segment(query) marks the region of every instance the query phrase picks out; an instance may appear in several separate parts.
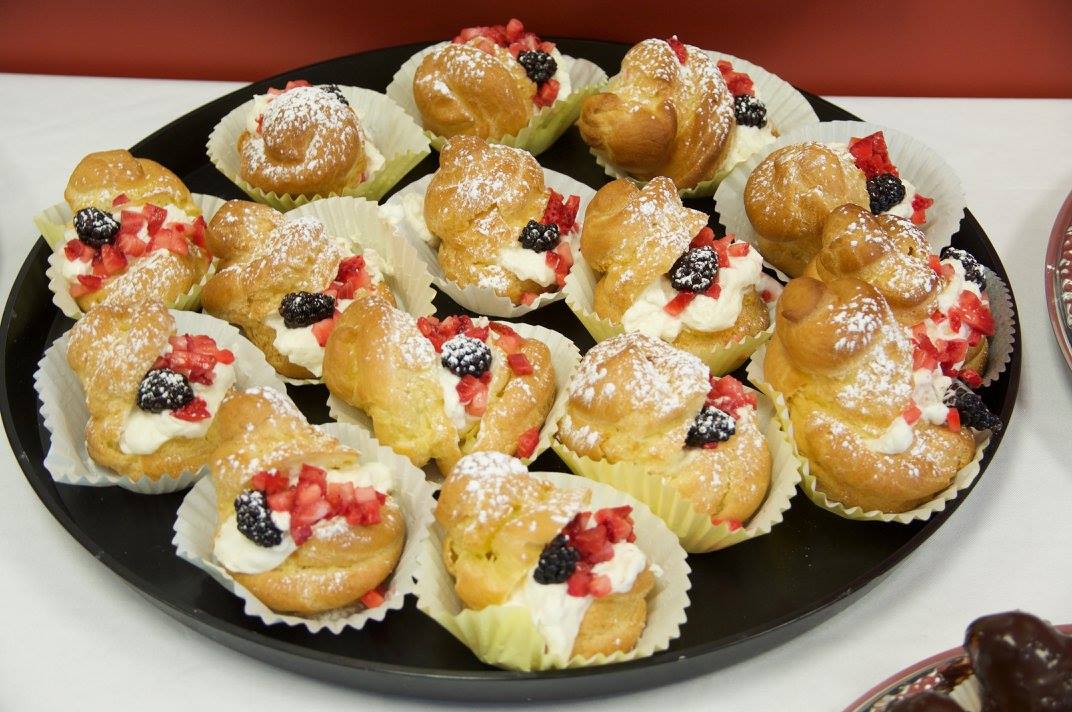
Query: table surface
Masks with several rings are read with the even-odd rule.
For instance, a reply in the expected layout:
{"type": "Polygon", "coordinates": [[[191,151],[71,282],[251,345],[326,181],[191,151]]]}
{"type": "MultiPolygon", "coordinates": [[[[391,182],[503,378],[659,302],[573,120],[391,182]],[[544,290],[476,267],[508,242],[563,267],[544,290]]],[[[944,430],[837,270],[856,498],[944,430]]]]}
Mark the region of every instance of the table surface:
{"type": "MultiPolygon", "coordinates": [[[[969,206],[1000,252],[1018,300],[1025,342],[1020,394],[1011,426],[984,479],[946,524],[870,593],[819,627],[770,652],[706,676],[628,696],[555,707],[583,707],[588,712],[671,702],[680,710],[769,710],[836,711],[899,669],[961,642],[967,622],[985,613],[1020,607],[1057,623],[1072,622],[1072,568],[1068,567],[1072,522],[1067,505],[1072,499],[1072,378],[1061,357],[1046,316],[1043,287],[1044,251],[1052,222],[1072,183],[1072,100],[934,99],[835,97],[834,102],[870,121],[901,129],[937,149],[963,179],[969,206]]],[[[0,710],[55,710],[74,700],[82,711],[128,709],[142,701],[158,712],[195,709],[288,710],[339,710],[369,703],[384,711],[425,709],[428,702],[368,694],[300,677],[219,646],[163,614],[85,552],[40,505],[5,441],[0,459],[9,489],[0,500],[0,595],[6,632],[0,645],[0,710]]],[[[70,170],[86,152],[130,145],[176,117],[239,86],[234,83],[0,75],[0,285],[5,295],[37,233],[30,220],[36,211],[60,200],[70,170]]],[[[718,601],[697,601],[692,606],[718,605],[718,601]]]]}

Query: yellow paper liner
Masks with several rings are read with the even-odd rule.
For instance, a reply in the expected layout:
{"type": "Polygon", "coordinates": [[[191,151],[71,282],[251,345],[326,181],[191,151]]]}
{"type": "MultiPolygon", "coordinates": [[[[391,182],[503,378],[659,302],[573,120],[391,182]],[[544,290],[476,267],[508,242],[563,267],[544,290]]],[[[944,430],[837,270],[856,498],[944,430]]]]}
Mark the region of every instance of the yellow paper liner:
{"type": "Polygon", "coordinates": [[[989,431],[976,434],[976,450],[974,458],[964,467],[957,472],[952,483],[926,503],[906,512],[892,513],[875,510],[865,511],[859,506],[849,507],[828,498],[822,490],[817,478],[811,472],[809,460],[800,452],[797,446],[788,407],[784,396],[765,381],[763,365],[766,349],[765,345],[753,357],[748,366],[747,373],[749,380],[774,403],[776,414],[790,438],[796,455],[801,463],[801,488],[809,499],[817,505],[844,518],[860,521],[896,522],[902,524],[927,520],[935,513],[943,511],[948,503],[958,497],[960,492],[972,484],[980,472],[980,462],[990,443],[989,431]]]}
{"type": "MultiPolygon", "coordinates": [[[[184,489],[205,474],[205,468],[160,477],[154,480],[148,477],[133,479],[118,474],[94,462],[88,453],[84,434],[89,416],[81,381],[67,364],[66,355],[70,332],[59,337],[44,354],[34,375],[35,386],[41,405],[42,420],[50,434],[50,446],[43,463],[55,482],[86,486],[117,486],[143,494],[160,494],[184,489]]],[[[236,388],[269,387],[282,390],[283,386],[274,370],[266,361],[261,351],[239,334],[236,328],[212,316],[192,312],[171,310],[177,333],[205,334],[212,337],[222,347],[235,353],[236,388]]]]}
{"type": "MultiPolygon", "coordinates": [[[[581,253],[577,250],[574,263],[563,289],[567,305],[582,323],[597,343],[627,332],[622,325],[600,317],[594,311],[594,291],[597,281],[595,274],[581,253]]],[[[683,348],[701,359],[715,375],[724,375],[740,367],[756,349],[767,342],[773,332],[773,313],[770,326],[757,334],[727,345],[713,345],[701,348],[697,347],[683,348]]],[[[773,302],[768,307],[773,311],[773,302]]]]}
{"type": "MultiPolygon", "coordinates": [[[[766,106],[769,125],[782,134],[819,121],[815,111],[801,93],[790,84],[775,74],[749,61],[721,52],[703,50],[713,61],[728,60],[736,71],[747,73],[755,84],[757,94],[766,106]]],[[[679,194],[685,198],[712,197],[720,183],[738,164],[721,166],[713,177],[691,188],[679,189],[679,194]]],[[[591,153],[607,175],[613,178],[626,178],[640,187],[647,182],[633,177],[615,166],[605,157],[590,149],[591,153]]]]}
{"type": "Polygon", "coordinates": [[[402,609],[406,595],[414,590],[413,580],[433,516],[435,501],[433,497],[434,487],[425,481],[421,472],[360,429],[352,426],[333,423],[318,427],[343,443],[359,451],[361,463],[380,462],[387,466],[394,477],[393,494],[397,499],[406,521],[406,541],[397,566],[388,582],[384,603],[369,610],[358,604],[312,617],[279,614],[270,609],[233,578],[214,557],[213,552],[218,516],[215,490],[210,477],[204,478],[187,494],[177,513],[172,543],[180,557],[207,573],[220,584],[243,600],[245,614],[257,618],[267,625],[280,624],[303,627],[313,633],[325,630],[337,634],[348,628],[361,629],[371,621],[382,621],[390,611],[402,609]]]}
{"type": "MultiPolygon", "coordinates": [[[[476,284],[463,287],[447,278],[438,261],[437,248],[430,246],[413,230],[404,217],[396,217],[404,213],[402,202],[409,194],[424,196],[433,176],[429,175],[407,185],[396,193],[383,206],[395,214],[393,222],[414,248],[427,267],[436,286],[457,303],[469,310],[487,316],[503,318],[517,318],[565,297],[562,290],[542,293],[530,304],[514,304],[508,297],[497,294],[494,289],[476,284]]],[[[579,239],[587,207],[596,192],[592,188],[563,174],[543,168],[545,184],[564,196],[577,195],[581,198],[575,231],[570,236],[574,258],[579,256],[579,239]]]]}
{"type": "MultiPolygon", "coordinates": [[[[64,237],[68,225],[73,218],[73,213],[67,203],[59,203],[34,216],[34,222],[53,251],[48,258],[48,266],[45,273],[53,296],[52,303],[69,318],[79,320],[84,314],[69,291],[69,283],[62,276],[61,269],[65,242],[64,237]]],[[[214,259],[200,281],[167,307],[179,310],[197,310],[200,306],[200,294],[207,281],[215,274],[218,262],[214,259]]],[[[225,201],[215,196],[193,193],[192,199],[208,222],[225,201]]]]}
{"type": "MultiPolygon", "coordinates": [[[[518,334],[527,339],[533,338],[543,342],[550,349],[552,366],[555,372],[556,397],[540,431],[540,437],[532,455],[520,460],[527,465],[532,462],[551,446],[561,418],[564,414],[568,397],[567,389],[571,377],[581,358],[579,350],[573,342],[563,335],[545,327],[523,323],[508,323],[518,334]]],[[[372,420],[361,410],[347,403],[334,394],[329,394],[327,402],[330,417],[339,422],[356,425],[374,433],[372,420]]],[[[443,475],[433,461],[425,466],[426,473],[434,480],[441,482],[443,475]]]]}
{"type": "MultiPolygon", "coordinates": [[[[563,55],[563,59],[569,61],[568,73],[571,81],[571,93],[564,99],[558,100],[551,106],[537,109],[528,125],[516,134],[486,139],[491,142],[527,150],[537,156],[552,145],[578,119],[583,99],[601,89],[607,80],[607,75],[601,68],[589,61],[563,55]]],[[[424,49],[412,56],[399,68],[385,92],[419,125],[423,125],[421,114],[415,102],[412,88],[417,69],[426,55],[450,43],[441,42],[424,49]]],[[[434,149],[441,150],[447,139],[425,130],[434,149]]]]}
{"type": "Polygon", "coordinates": [[[418,608],[433,618],[487,664],[515,670],[528,671],[591,666],[625,661],[649,656],[668,647],[670,642],[677,637],[686,618],[690,568],[675,535],[643,504],[629,496],[606,485],[565,473],[539,472],[530,474],[565,489],[588,489],[593,494],[587,508],[592,510],[625,504],[632,505],[637,544],[662,571],[648,600],[648,616],[646,628],[632,651],[584,658],[577,656],[567,660],[546,653],[544,640],[537,629],[528,610],[517,606],[493,605],[478,611],[464,608],[454,589],[453,579],[442,562],[443,530],[434,522],[424,546],[418,571],[416,589],[418,608]]]}
{"type": "Polygon", "coordinates": [[[418,125],[393,101],[383,94],[359,87],[339,85],[340,90],[359,116],[359,122],[366,137],[384,156],[386,162],[371,177],[359,184],[337,193],[322,194],[280,194],[255,187],[241,178],[240,157],[237,149],[238,139],[246,129],[246,118],[254,103],[252,99],[231,111],[217,124],[210,136],[206,148],[209,159],[219,171],[250,196],[252,200],[269,205],[281,211],[287,211],[317,199],[336,196],[362,197],[377,201],[422,160],[430,152],[428,140],[418,125]]]}
{"type": "Polygon", "coordinates": [[[769,399],[758,393],[757,417],[772,457],[771,480],[766,498],[752,518],[734,531],[727,523],[712,524],[710,516],[694,509],[691,502],[659,476],[634,463],[595,460],[576,454],[556,438],[552,443],[552,448],[574,473],[616,488],[645,503],[677,536],[683,548],[690,553],[704,553],[726,548],[735,544],[767,534],[783,519],[784,512],[789,509],[799,481],[801,464],[787,433],[776,416],[769,399]]]}

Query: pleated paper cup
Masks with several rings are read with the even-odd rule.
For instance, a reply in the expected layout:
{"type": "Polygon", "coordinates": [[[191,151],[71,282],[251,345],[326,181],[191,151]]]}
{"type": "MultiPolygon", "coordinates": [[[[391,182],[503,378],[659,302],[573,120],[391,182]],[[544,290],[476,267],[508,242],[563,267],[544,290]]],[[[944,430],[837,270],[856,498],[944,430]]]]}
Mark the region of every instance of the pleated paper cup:
{"type": "Polygon", "coordinates": [[[963,490],[969,487],[980,473],[980,462],[990,443],[989,431],[976,434],[976,450],[973,459],[964,467],[957,472],[952,483],[926,503],[906,512],[892,513],[875,510],[866,511],[858,506],[849,507],[828,497],[822,490],[818,479],[811,471],[810,461],[799,451],[796,442],[793,427],[785,397],[765,380],[763,365],[766,347],[762,347],[754,356],[748,367],[747,373],[750,381],[773,402],[776,414],[788,434],[796,455],[801,463],[801,489],[813,503],[843,518],[861,521],[876,521],[906,524],[916,521],[925,521],[936,513],[944,510],[949,502],[956,499],[963,490]]]}
{"type": "Polygon", "coordinates": [[[950,243],[952,235],[958,231],[965,207],[965,196],[959,177],[937,152],[905,133],[876,124],[857,121],[833,121],[807,125],[785,134],[737,166],[722,182],[715,193],[715,202],[721,224],[740,239],[758,246],[758,237],[746,215],[743,197],[748,178],[756,167],[770,154],[785,146],[811,141],[825,143],[846,143],[852,138],[861,138],[879,131],[883,132],[892,162],[897,166],[900,176],[914,184],[919,192],[936,202],[927,211],[928,221],[922,227],[935,253],[950,243]]]}
{"type": "Polygon", "coordinates": [[[254,104],[252,99],[228,113],[216,126],[210,136],[206,148],[209,159],[219,171],[250,196],[252,200],[269,205],[281,211],[287,211],[314,200],[338,195],[367,198],[376,202],[430,152],[428,140],[418,125],[393,101],[381,93],[358,87],[339,85],[340,90],[356,113],[364,135],[384,156],[385,164],[363,182],[339,193],[321,194],[280,194],[255,187],[241,177],[241,164],[237,147],[239,138],[246,129],[246,119],[254,104]]]}
{"type": "MultiPolygon", "coordinates": [[[[143,494],[161,494],[184,489],[205,474],[206,468],[172,474],[154,480],[148,477],[133,479],[119,474],[94,462],[88,453],[85,435],[89,414],[81,381],[65,360],[70,337],[68,332],[58,338],[44,354],[34,375],[35,386],[41,405],[42,419],[50,434],[50,446],[43,463],[54,480],[59,483],[96,487],[117,486],[143,494]]],[[[238,330],[229,324],[206,314],[171,310],[177,334],[201,334],[211,336],[220,347],[231,350],[235,356],[235,387],[240,390],[256,387],[284,388],[273,368],[266,361],[261,351],[239,334],[238,330]]]]}
{"type": "Polygon", "coordinates": [[[783,519],[784,512],[789,509],[800,478],[801,463],[784,427],[774,413],[771,401],[761,394],[757,394],[757,417],[772,457],[771,480],[765,500],[753,516],[741,526],[733,530],[728,523],[713,524],[710,515],[696,511],[689,500],[659,476],[634,463],[595,460],[577,454],[556,439],[552,444],[554,450],[574,473],[613,487],[628,494],[647,505],[678,538],[683,548],[690,553],[704,553],[726,548],[735,544],[767,534],[783,519]]]}
{"type": "MultiPolygon", "coordinates": [[[[790,84],[775,74],[749,61],[722,52],[703,50],[714,61],[725,60],[731,62],[735,71],[745,72],[752,78],[757,95],[766,105],[768,125],[782,135],[802,127],[819,122],[818,116],[805,97],[790,84]]],[[[730,165],[722,165],[711,179],[699,183],[691,188],[679,189],[679,194],[685,198],[709,197],[714,194],[718,186],[739,163],[730,165]]],[[[647,182],[634,178],[610,163],[607,158],[592,150],[592,154],[607,175],[613,178],[626,178],[641,187],[647,182]]]]}
{"type": "MultiPolygon", "coordinates": [[[[555,373],[556,397],[540,431],[540,437],[532,455],[522,460],[527,466],[551,446],[560,421],[565,412],[569,381],[581,358],[579,350],[572,341],[560,333],[541,326],[522,323],[507,324],[524,338],[540,340],[550,349],[552,366],[555,373]]],[[[330,417],[339,422],[358,426],[369,432],[374,432],[373,422],[367,414],[330,393],[327,402],[330,417]]],[[[444,478],[432,460],[425,469],[432,478],[438,481],[444,478]]]]}
{"type": "MultiPolygon", "coordinates": [[[[581,253],[577,251],[574,265],[566,279],[563,291],[567,305],[585,327],[596,342],[601,342],[627,332],[623,325],[596,315],[594,303],[594,293],[598,278],[581,253]]],[[[724,375],[741,366],[754,351],[768,341],[773,331],[773,301],[769,306],[772,312],[770,327],[756,334],[726,345],[713,344],[709,346],[682,348],[699,357],[715,375],[724,375]]]]}
{"type": "Polygon", "coordinates": [[[666,648],[680,633],[680,627],[686,620],[690,569],[676,536],[643,503],[609,486],[565,473],[537,472],[530,475],[562,489],[585,489],[592,492],[589,510],[626,505],[632,505],[637,544],[662,571],[648,599],[648,615],[646,627],[633,650],[585,658],[576,656],[568,660],[545,653],[545,643],[526,608],[496,604],[480,610],[465,609],[455,592],[453,578],[446,570],[442,557],[444,533],[439,525],[434,523],[423,548],[416,589],[418,608],[433,618],[487,664],[515,670],[528,671],[582,667],[626,661],[649,656],[666,648]]]}
{"type": "Polygon", "coordinates": [[[207,573],[220,584],[243,600],[246,615],[257,618],[266,625],[280,624],[303,627],[313,634],[325,630],[337,634],[348,628],[361,629],[370,621],[382,621],[390,611],[402,609],[406,595],[414,591],[414,579],[433,518],[435,488],[424,480],[423,474],[406,460],[381,445],[365,431],[349,425],[333,423],[318,427],[343,443],[359,451],[361,463],[381,462],[390,469],[394,478],[392,496],[396,497],[406,522],[406,541],[396,569],[386,583],[385,602],[371,610],[358,604],[312,617],[305,617],[275,613],[233,578],[214,556],[214,540],[217,528],[217,497],[211,477],[204,478],[191,489],[178,509],[172,543],[180,557],[207,573]]]}
{"type": "MultiPolygon", "coordinates": [[[[515,135],[488,138],[488,142],[501,144],[526,150],[537,156],[552,145],[578,118],[583,100],[600,89],[607,80],[607,75],[602,69],[590,61],[562,55],[563,60],[567,64],[571,85],[571,93],[564,99],[557,100],[552,106],[537,109],[528,125],[515,135]]],[[[413,85],[416,73],[425,56],[451,43],[441,42],[424,49],[412,56],[399,68],[386,90],[387,96],[394,100],[418,125],[423,125],[422,117],[414,98],[413,85]]],[[[435,150],[441,150],[447,139],[426,130],[435,150]]]]}
{"type": "MultiPolygon", "coordinates": [[[[69,318],[79,320],[84,314],[69,291],[70,285],[62,274],[62,263],[64,258],[65,232],[73,217],[70,207],[65,203],[59,203],[38,214],[33,220],[52,250],[47,261],[46,276],[54,305],[69,318]]],[[[180,310],[197,310],[200,306],[200,295],[204,286],[216,271],[217,263],[214,259],[200,281],[167,307],[180,310]]],[[[193,193],[191,197],[208,223],[225,201],[215,196],[193,193]]]]}
{"type": "MultiPolygon", "coordinates": [[[[542,293],[529,305],[516,305],[507,297],[497,294],[493,289],[477,285],[461,286],[447,278],[438,260],[438,250],[423,240],[417,230],[404,216],[403,202],[410,195],[418,196],[422,203],[433,176],[428,175],[406,186],[392,196],[385,204],[397,229],[404,235],[425,263],[436,286],[461,306],[476,313],[501,318],[516,318],[563,298],[563,291],[542,293]]],[[[578,243],[587,206],[596,193],[592,188],[567,176],[548,169],[543,169],[546,185],[564,196],[577,195],[581,198],[576,227],[572,235],[573,254],[576,261],[579,255],[578,243]]]]}
{"type": "Polygon", "coordinates": [[[987,295],[995,326],[994,335],[988,338],[988,351],[986,369],[982,375],[982,387],[988,386],[995,382],[1007,368],[1011,358],[1015,341],[1015,309],[1011,293],[1007,285],[990,268],[984,268],[984,277],[987,295]]]}

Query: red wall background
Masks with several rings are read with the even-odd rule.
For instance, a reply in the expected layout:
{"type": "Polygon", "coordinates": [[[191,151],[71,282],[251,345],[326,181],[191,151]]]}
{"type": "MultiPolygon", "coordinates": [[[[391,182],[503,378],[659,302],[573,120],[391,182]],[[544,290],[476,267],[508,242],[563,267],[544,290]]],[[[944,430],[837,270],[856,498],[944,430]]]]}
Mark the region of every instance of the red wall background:
{"type": "Polygon", "coordinates": [[[397,44],[451,37],[461,26],[501,23],[516,15],[538,34],[632,41],[677,33],[683,40],[750,59],[819,94],[1072,97],[1072,0],[830,0],[822,3],[803,0],[666,1],[618,3],[472,0],[461,3],[411,0],[341,1],[272,3],[268,0],[189,0],[179,3],[113,0],[103,3],[68,0],[16,3],[0,1],[0,71],[100,75],[251,80],[338,55],[397,44]]]}

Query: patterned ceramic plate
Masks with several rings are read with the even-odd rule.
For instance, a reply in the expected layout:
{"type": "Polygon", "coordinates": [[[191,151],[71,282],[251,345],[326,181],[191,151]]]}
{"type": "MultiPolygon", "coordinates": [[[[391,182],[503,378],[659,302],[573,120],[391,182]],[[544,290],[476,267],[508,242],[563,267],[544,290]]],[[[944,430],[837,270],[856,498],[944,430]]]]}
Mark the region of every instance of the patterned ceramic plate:
{"type": "Polygon", "coordinates": [[[1045,274],[1045,286],[1047,306],[1052,326],[1065,358],[1072,369],[1072,193],[1063,204],[1052,229],[1046,257],[1045,274]]]}

